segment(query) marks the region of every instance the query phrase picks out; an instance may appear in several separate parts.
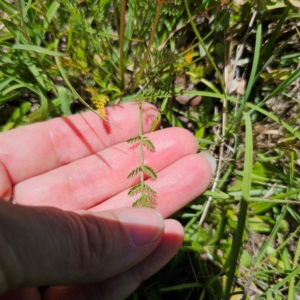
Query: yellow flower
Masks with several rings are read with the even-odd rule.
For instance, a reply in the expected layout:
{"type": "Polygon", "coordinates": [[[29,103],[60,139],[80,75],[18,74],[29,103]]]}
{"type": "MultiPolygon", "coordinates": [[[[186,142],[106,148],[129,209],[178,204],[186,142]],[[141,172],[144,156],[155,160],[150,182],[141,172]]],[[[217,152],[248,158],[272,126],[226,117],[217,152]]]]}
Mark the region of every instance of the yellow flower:
{"type": "Polygon", "coordinates": [[[91,93],[91,99],[93,103],[96,107],[101,117],[104,118],[106,117],[105,104],[110,101],[108,96],[103,94],[99,94],[95,88],[90,87],[85,89],[90,93],[91,93]]]}
{"type": "Polygon", "coordinates": [[[189,50],[186,54],[185,53],[184,59],[188,64],[192,62],[193,59],[194,49],[189,50]]]}

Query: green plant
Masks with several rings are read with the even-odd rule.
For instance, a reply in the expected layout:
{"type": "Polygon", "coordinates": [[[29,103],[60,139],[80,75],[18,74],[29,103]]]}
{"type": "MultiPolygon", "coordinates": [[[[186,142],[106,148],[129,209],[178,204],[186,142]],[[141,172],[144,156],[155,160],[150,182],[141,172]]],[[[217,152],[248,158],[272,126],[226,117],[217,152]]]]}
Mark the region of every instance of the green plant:
{"type": "Polygon", "coordinates": [[[152,142],[145,136],[143,136],[143,132],[142,109],[142,104],[139,100],[139,135],[126,141],[129,143],[133,143],[138,142],[139,146],[140,154],[140,165],[128,175],[128,178],[135,176],[139,173],[140,175],[140,182],[129,190],[128,195],[132,196],[140,193],[140,197],[133,203],[133,206],[140,206],[154,208],[156,200],[155,197],[156,192],[148,186],[145,182],[145,178],[144,173],[148,174],[152,178],[156,180],[157,176],[154,170],[150,167],[144,164],[144,147],[148,148],[151,151],[155,151],[155,148],[152,142]]]}

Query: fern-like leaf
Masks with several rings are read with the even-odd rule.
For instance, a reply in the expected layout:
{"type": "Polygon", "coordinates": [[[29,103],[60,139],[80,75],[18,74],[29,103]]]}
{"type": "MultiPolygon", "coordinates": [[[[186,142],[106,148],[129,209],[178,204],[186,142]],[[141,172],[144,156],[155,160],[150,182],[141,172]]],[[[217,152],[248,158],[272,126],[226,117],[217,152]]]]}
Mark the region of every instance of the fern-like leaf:
{"type": "Polygon", "coordinates": [[[172,95],[169,92],[161,90],[149,89],[145,89],[141,92],[144,99],[151,99],[151,101],[156,102],[157,99],[169,97],[172,95]]]}
{"type": "Polygon", "coordinates": [[[148,202],[143,202],[145,203],[141,206],[143,207],[150,208],[154,209],[152,208],[155,208],[155,204],[152,204],[148,202]]]}
{"type": "Polygon", "coordinates": [[[133,196],[131,195],[140,194],[140,196],[133,204],[133,206],[150,207],[155,208],[156,199],[154,197],[156,192],[145,183],[145,174],[146,174],[155,179],[157,178],[155,171],[150,167],[144,164],[144,157],[143,150],[144,146],[153,151],[155,151],[155,148],[152,142],[146,137],[142,137],[143,131],[142,108],[142,104],[143,103],[139,102],[139,135],[136,137],[128,139],[127,143],[139,142],[140,158],[140,165],[128,175],[128,178],[135,176],[138,173],[140,173],[140,183],[134,186],[129,190],[128,195],[133,196]]]}
{"type": "Polygon", "coordinates": [[[155,148],[152,142],[148,139],[146,138],[148,137],[144,137],[142,140],[143,144],[149,149],[152,151],[155,151],[155,148]]]}
{"type": "Polygon", "coordinates": [[[146,184],[144,182],[144,186],[143,186],[146,193],[153,195],[157,194],[157,192],[152,189],[146,184]]]}
{"type": "Polygon", "coordinates": [[[133,204],[133,207],[144,207],[155,208],[156,199],[150,196],[146,195],[143,195],[137,199],[133,204]]]}
{"type": "Polygon", "coordinates": [[[131,196],[141,192],[142,190],[142,186],[140,182],[139,184],[138,184],[134,186],[129,190],[128,195],[129,195],[131,196]]]}
{"type": "Polygon", "coordinates": [[[156,203],[156,199],[153,197],[145,194],[144,196],[144,200],[148,203],[154,203],[152,204],[156,203]]]}
{"type": "Polygon", "coordinates": [[[154,179],[158,178],[157,177],[157,176],[154,170],[150,167],[146,165],[144,165],[142,166],[143,172],[144,172],[148,174],[148,175],[154,179]]]}
{"type": "Polygon", "coordinates": [[[134,176],[140,172],[144,171],[142,170],[144,169],[140,166],[138,167],[131,172],[127,177],[128,178],[130,178],[134,176]]]}
{"type": "Polygon", "coordinates": [[[141,137],[140,136],[136,136],[136,137],[128,139],[126,142],[129,143],[133,143],[141,140],[141,137]]]}

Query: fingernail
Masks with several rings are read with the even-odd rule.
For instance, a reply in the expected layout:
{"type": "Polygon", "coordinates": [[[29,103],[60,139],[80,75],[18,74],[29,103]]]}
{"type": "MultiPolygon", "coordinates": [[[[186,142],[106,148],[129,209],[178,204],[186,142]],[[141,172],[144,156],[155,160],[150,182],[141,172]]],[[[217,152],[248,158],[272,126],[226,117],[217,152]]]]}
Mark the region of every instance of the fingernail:
{"type": "Polygon", "coordinates": [[[139,246],[151,243],[158,239],[163,229],[164,225],[163,219],[161,215],[155,210],[147,208],[127,208],[115,211],[114,213],[119,220],[128,236],[131,244],[134,245],[139,246]]]}
{"type": "Polygon", "coordinates": [[[212,172],[213,174],[216,170],[217,165],[216,160],[210,153],[206,151],[201,151],[203,152],[198,153],[202,156],[208,161],[211,166],[212,172]]]}

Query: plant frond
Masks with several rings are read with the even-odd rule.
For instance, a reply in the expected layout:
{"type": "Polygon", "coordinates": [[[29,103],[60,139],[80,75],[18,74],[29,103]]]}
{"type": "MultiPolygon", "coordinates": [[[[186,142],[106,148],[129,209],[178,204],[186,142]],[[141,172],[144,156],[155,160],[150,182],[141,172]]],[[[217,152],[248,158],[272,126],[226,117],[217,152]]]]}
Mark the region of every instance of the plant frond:
{"type": "Polygon", "coordinates": [[[143,195],[137,199],[133,204],[132,206],[135,207],[144,207],[155,208],[156,199],[150,196],[144,195],[143,195]]]}
{"type": "Polygon", "coordinates": [[[149,101],[155,102],[158,100],[156,99],[167,98],[171,97],[171,94],[167,91],[159,90],[149,89],[145,89],[141,92],[143,99],[147,99],[149,101]]]}
{"type": "Polygon", "coordinates": [[[131,172],[127,177],[128,178],[130,178],[134,176],[138,173],[143,171],[143,168],[140,166],[138,167],[131,172]]]}
{"type": "Polygon", "coordinates": [[[136,136],[136,137],[128,139],[128,140],[125,141],[128,143],[133,143],[141,140],[142,138],[140,136],[136,136]]]}
{"type": "Polygon", "coordinates": [[[148,203],[152,203],[152,204],[156,203],[156,199],[153,197],[145,194],[144,196],[144,200],[148,203]]]}
{"type": "Polygon", "coordinates": [[[144,144],[149,150],[154,151],[155,151],[155,148],[152,142],[146,137],[142,138],[143,145],[144,144]]]}
{"type": "Polygon", "coordinates": [[[116,86],[111,83],[110,83],[104,88],[105,92],[115,92],[119,94],[121,94],[121,90],[116,86]]]}
{"type": "Polygon", "coordinates": [[[134,202],[133,202],[132,206],[135,207],[143,207],[144,205],[143,204],[142,197],[140,197],[134,202]]]}
{"type": "Polygon", "coordinates": [[[91,67],[90,69],[85,61],[81,60],[72,59],[67,57],[61,57],[60,60],[62,66],[67,67],[72,67],[77,69],[85,73],[86,74],[90,71],[91,67]]]}
{"type": "Polygon", "coordinates": [[[134,186],[129,190],[128,195],[132,196],[140,192],[142,192],[142,186],[140,182],[139,184],[138,184],[134,186]]]}
{"type": "Polygon", "coordinates": [[[150,167],[146,165],[143,165],[142,168],[143,172],[147,173],[148,175],[154,179],[158,178],[157,177],[157,176],[154,170],[150,167]]]}
{"type": "Polygon", "coordinates": [[[143,186],[146,193],[147,191],[148,196],[150,194],[154,195],[158,193],[157,192],[151,188],[146,184],[144,182],[144,186],[143,186]]]}
{"type": "Polygon", "coordinates": [[[143,205],[143,207],[150,208],[154,209],[155,207],[155,205],[148,202],[145,202],[143,205]]]}

